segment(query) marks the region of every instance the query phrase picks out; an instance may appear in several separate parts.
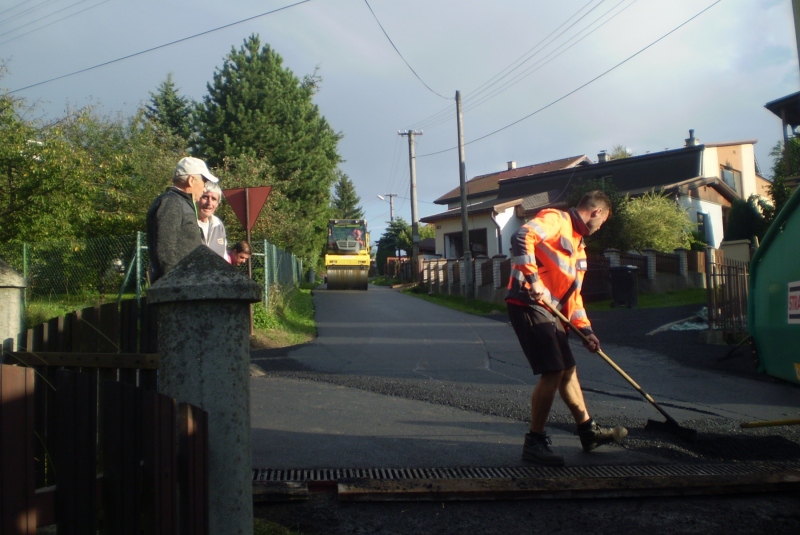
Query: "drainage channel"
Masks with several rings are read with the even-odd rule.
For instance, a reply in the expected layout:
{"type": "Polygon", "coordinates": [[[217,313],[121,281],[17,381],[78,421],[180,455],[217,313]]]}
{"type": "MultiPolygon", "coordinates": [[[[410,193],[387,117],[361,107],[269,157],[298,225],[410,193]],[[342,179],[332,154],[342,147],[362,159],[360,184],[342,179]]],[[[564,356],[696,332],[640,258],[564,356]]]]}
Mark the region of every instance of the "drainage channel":
{"type": "Polygon", "coordinates": [[[577,498],[716,494],[800,490],[800,461],[766,462],[623,466],[542,467],[536,466],[508,467],[320,469],[253,469],[254,499],[262,501],[304,499],[311,492],[336,492],[340,500],[357,501],[392,500],[524,499],[533,498],[577,498]]]}

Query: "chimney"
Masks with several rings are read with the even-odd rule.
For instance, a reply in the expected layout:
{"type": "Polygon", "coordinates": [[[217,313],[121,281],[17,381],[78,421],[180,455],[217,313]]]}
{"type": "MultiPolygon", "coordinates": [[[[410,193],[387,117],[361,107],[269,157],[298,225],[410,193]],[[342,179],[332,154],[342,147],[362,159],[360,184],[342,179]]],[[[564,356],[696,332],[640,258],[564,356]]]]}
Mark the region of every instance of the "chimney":
{"type": "Polygon", "coordinates": [[[598,163],[603,163],[609,161],[608,158],[607,154],[605,150],[601,150],[598,154],[598,163]]]}
{"type": "Polygon", "coordinates": [[[509,161],[507,162],[508,170],[510,170],[516,169],[516,161],[509,161]]]}
{"type": "Polygon", "coordinates": [[[689,137],[684,141],[686,142],[685,146],[687,147],[696,146],[700,144],[699,138],[695,138],[694,133],[694,129],[690,129],[689,132],[689,137]]]}

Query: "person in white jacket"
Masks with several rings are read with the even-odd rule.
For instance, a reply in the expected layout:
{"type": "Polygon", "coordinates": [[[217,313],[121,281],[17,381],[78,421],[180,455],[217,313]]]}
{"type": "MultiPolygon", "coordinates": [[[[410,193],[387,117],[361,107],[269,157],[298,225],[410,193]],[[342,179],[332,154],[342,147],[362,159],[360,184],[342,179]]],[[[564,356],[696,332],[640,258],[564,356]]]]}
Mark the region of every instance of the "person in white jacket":
{"type": "Polygon", "coordinates": [[[202,242],[213,251],[227,260],[227,240],[226,231],[223,222],[214,214],[220,202],[222,195],[222,191],[218,184],[211,182],[207,182],[203,193],[198,202],[198,224],[202,232],[202,242]]]}

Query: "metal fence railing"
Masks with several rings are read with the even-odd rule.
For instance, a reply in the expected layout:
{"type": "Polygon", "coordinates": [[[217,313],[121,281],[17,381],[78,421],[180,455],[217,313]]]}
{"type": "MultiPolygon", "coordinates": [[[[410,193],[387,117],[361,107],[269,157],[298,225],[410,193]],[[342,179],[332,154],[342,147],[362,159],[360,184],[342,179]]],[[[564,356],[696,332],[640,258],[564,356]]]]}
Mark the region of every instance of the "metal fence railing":
{"type": "MultiPolygon", "coordinates": [[[[0,257],[27,280],[26,300],[96,299],[121,301],[123,294],[135,294],[137,299],[145,294],[148,284],[147,271],[149,263],[145,233],[139,232],[132,235],[79,240],[15,244],[0,244],[0,257]]],[[[293,254],[278,247],[265,240],[251,242],[251,260],[252,278],[265,288],[265,304],[268,304],[269,289],[273,285],[295,285],[302,279],[303,263],[293,254]]],[[[240,268],[248,274],[248,265],[240,268]]]]}

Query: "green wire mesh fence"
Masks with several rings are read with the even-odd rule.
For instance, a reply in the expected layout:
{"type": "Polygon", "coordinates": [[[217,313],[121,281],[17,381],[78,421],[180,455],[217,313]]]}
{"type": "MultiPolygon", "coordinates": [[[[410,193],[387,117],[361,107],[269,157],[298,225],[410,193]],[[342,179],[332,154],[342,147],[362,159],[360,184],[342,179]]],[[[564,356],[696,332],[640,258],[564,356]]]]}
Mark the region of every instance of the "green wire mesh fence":
{"type": "MultiPolygon", "coordinates": [[[[0,257],[27,279],[26,300],[98,299],[103,301],[120,300],[126,294],[135,294],[136,298],[145,295],[148,284],[147,271],[149,262],[145,234],[140,231],[134,235],[28,244],[0,244],[0,257]]],[[[295,285],[301,280],[303,268],[300,260],[291,253],[279,248],[265,240],[251,242],[251,262],[252,278],[265,289],[265,306],[268,302],[269,289],[273,285],[295,285]]],[[[247,275],[248,265],[238,267],[247,275]]]]}

